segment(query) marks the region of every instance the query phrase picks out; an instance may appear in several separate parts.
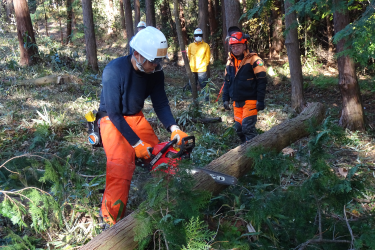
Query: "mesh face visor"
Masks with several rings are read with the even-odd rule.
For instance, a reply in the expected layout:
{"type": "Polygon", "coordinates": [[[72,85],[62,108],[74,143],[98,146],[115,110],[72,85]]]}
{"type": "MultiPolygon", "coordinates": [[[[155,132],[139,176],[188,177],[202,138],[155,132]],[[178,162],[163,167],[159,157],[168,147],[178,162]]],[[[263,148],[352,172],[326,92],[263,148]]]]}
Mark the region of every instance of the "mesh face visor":
{"type": "Polygon", "coordinates": [[[153,60],[148,62],[155,64],[157,64],[156,68],[155,68],[154,72],[161,71],[163,69],[164,65],[164,58],[156,58],[153,60]]]}
{"type": "Polygon", "coordinates": [[[248,36],[247,35],[243,35],[243,33],[241,32],[236,32],[234,33],[230,36],[229,36],[226,37],[226,41],[230,40],[229,41],[230,46],[232,44],[245,44],[247,40],[248,36]]]}

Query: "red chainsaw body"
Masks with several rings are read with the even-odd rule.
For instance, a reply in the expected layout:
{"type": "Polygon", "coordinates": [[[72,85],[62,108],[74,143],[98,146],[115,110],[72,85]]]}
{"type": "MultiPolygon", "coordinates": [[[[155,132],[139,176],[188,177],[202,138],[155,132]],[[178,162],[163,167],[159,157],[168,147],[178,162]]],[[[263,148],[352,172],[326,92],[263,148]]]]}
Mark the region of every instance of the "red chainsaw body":
{"type": "MultiPolygon", "coordinates": [[[[172,157],[176,156],[179,150],[177,150],[173,147],[172,146],[167,149],[167,150],[160,158],[152,167],[152,171],[162,171],[172,175],[176,174],[178,162],[181,158],[182,157],[176,158],[172,157]],[[164,169],[156,169],[163,163],[167,164],[168,168],[164,167],[162,168],[164,169]]],[[[168,143],[169,142],[164,142],[156,145],[153,149],[152,153],[153,155],[157,155],[168,143]]]]}

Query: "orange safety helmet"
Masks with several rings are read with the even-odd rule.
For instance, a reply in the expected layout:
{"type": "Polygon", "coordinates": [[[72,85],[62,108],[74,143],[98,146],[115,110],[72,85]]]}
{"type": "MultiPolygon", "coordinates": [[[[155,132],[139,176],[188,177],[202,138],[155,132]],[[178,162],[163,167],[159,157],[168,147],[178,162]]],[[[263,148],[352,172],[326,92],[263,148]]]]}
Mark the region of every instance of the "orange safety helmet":
{"type": "Polygon", "coordinates": [[[247,41],[247,37],[242,34],[244,33],[240,32],[236,32],[232,33],[229,37],[229,45],[238,44],[245,44],[247,41]]]}

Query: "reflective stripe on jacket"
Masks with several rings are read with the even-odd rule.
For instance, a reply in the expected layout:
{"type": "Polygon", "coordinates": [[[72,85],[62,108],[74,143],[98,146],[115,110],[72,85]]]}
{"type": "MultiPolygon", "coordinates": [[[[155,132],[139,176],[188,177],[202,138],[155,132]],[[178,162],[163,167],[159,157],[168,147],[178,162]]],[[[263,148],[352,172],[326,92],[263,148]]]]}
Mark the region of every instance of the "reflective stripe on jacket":
{"type": "Polygon", "coordinates": [[[192,72],[206,72],[207,70],[207,66],[209,65],[211,53],[210,52],[210,48],[208,44],[203,41],[197,43],[196,42],[192,43],[188,46],[188,54],[189,64],[192,72]]]}
{"type": "Polygon", "coordinates": [[[237,61],[236,57],[231,53],[229,53],[229,57],[226,65],[225,74],[225,81],[223,91],[223,101],[228,101],[231,99],[234,101],[257,100],[257,101],[264,102],[265,95],[267,82],[265,69],[264,64],[261,58],[255,53],[249,53],[248,51],[244,51],[244,57],[239,64],[238,69],[236,69],[237,61]]]}

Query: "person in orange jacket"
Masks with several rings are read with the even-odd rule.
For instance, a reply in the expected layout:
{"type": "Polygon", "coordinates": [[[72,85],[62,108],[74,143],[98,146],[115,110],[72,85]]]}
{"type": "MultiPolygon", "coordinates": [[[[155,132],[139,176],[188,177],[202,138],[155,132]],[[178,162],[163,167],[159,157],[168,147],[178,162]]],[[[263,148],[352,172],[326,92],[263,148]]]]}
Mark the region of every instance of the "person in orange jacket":
{"type": "MultiPolygon", "coordinates": [[[[203,41],[203,33],[201,29],[197,28],[194,32],[194,42],[188,46],[188,57],[189,63],[191,70],[194,75],[195,79],[195,84],[201,88],[199,89],[203,89],[206,85],[208,81],[207,71],[207,67],[209,66],[211,54],[209,45],[203,41]]],[[[208,101],[208,96],[206,96],[206,101],[208,101]]]]}
{"type": "Polygon", "coordinates": [[[225,109],[229,109],[229,103],[230,99],[233,101],[235,128],[238,135],[242,143],[250,140],[257,135],[255,125],[257,121],[257,113],[265,108],[264,102],[267,82],[266,73],[263,60],[256,53],[248,51],[247,42],[249,36],[242,33],[238,27],[233,26],[228,29],[228,35],[230,50],[225,72],[225,81],[223,91],[223,104],[225,109]]]}
{"type": "Polygon", "coordinates": [[[159,141],[152,128],[142,113],[145,99],[150,96],[156,114],[166,129],[171,132],[171,140],[176,139],[181,146],[181,140],[188,135],[181,131],[173,117],[164,87],[164,74],[162,70],[162,64],[167,52],[168,45],[164,34],[156,28],[150,26],[138,32],[130,44],[134,50],[133,54],[113,60],[105,67],[102,77],[103,90],[101,94],[99,111],[108,115],[101,118],[98,122],[103,145],[107,157],[106,172],[106,186],[102,201],[101,212],[105,222],[109,224],[114,224],[124,217],[131,182],[135,166],[135,157],[146,159],[151,157],[150,149],[156,145],[159,141]]]}

